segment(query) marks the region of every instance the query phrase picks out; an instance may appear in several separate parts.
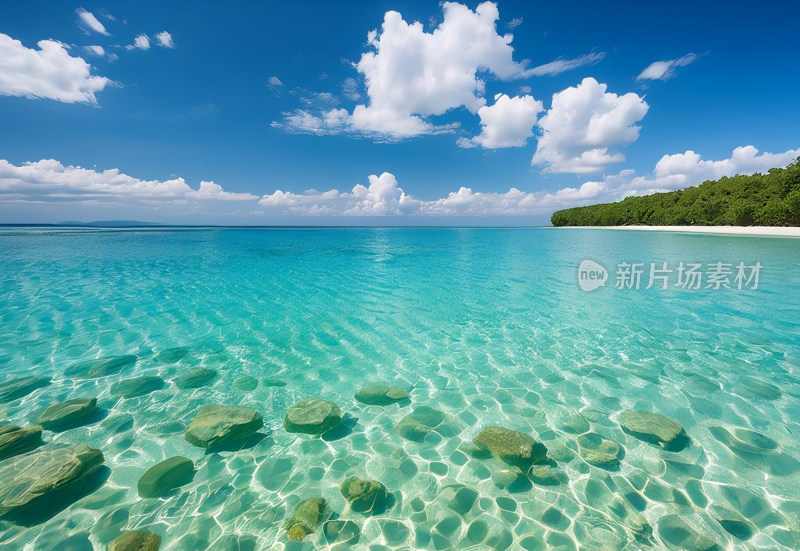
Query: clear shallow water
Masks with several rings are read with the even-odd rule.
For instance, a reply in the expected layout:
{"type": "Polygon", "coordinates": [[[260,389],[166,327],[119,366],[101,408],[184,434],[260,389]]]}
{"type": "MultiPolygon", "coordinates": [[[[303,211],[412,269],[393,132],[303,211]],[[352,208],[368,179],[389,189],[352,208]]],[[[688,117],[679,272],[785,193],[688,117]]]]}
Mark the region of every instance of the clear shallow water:
{"type": "Polygon", "coordinates": [[[338,515],[361,526],[360,549],[680,549],[673,516],[726,549],[800,549],[800,305],[799,240],[594,230],[510,229],[378,229],[186,230],[104,230],[4,229],[0,234],[0,382],[31,374],[51,377],[52,384],[0,408],[0,422],[23,424],[42,406],[72,398],[96,395],[109,416],[94,424],[44,436],[47,445],[85,443],[102,450],[111,474],[103,487],[44,523],[28,528],[0,520],[0,545],[12,549],[55,549],[66,540],[102,549],[114,528],[147,529],[163,536],[162,550],[325,548],[321,529],[301,543],[288,542],[281,525],[301,498],[322,495],[338,515]],[[762,262],[759,290],[614,290],[613,271],[622,262],[762,262]],[[503,463],[471,457],[467,446],[482,427],[500,425],[530,434],[545,444],[564,478],[561,485],[501,488],[503,463]],[[183,432],[199,407],[209,403],[245,405],[261,412],[270,437],[248,450],[207,454],[184,441],[183,432]],[[356,422],[349,434],[336,440],[289,434],[281,427],[287,407],[306,395],[335,401],[356,422]],[[692,444],[681,452],[668,452],[623,433],[616,416],[629,407],[658,412],[680,421],[692,444]],[[175,454],[193,458],[199,470],[193,482],[167,499],[139,499],[135,484],[149,466],[175,454]],[[337,487],[349,475],[379,479],[397,501],[385,514],[369,517],[349,511],[337,487]],[[577,454],[576,433],[584,430],[588,429],[625,446],[619,470],[593,468],[577,454]],[[447,413],[449,427],[419,443],[405,440],[391,430],[401,418],[423,404],[447,413]],[[66,376],[67,369],[84,359],[133,353],[138,363],[119,374],[88,380],[66,376]],[[387,381],[411,390],[411,406],[366,406],[353,400],[354,392],[370,381],[387,381]],[[108,393],[112,383],[137,375],[161,375],[167,387],[140,398],[118,400],[108,393]],[[585,257],[598,261],[611,271],[608,287],[586,294],[577,285],[577,266],[585,257]],[[208,387],[180,391],[171,381],[198,366],[216,369],[220,376],[208,387]],[[287,386],[238,391],[233,381],[242,376],[281,378],[287,386]],[[472,504],[466,512],[452,501],[462,486],[476,493],[462,492],[472,504]],[[744,541],[725,530],[748,525],[753,535],[744,541]],[[178,362],[159,360],[159,352],[178,347],[178,362]],[[653,527],[652,538],[642,534],[643,522],[653,527]]]}

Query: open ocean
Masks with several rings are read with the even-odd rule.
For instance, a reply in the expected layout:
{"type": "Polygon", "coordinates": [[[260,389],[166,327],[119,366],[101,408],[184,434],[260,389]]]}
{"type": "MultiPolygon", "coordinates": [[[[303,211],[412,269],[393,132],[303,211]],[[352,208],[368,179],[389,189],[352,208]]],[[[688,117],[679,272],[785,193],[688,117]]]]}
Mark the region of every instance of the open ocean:
{"type": "MultiPolygon", "coordinates": [[[[576,229],[354,228],[223,229],[219,228],[78,229],[0,228],[0,385],[32,374],[51,382],[0,404],[0,425],[31,426],[46,406],[73,398],[97,398],[98,412],[69,428],[43,432],[44,445],[29,453],[83,443],[104,453],[104,475],[79,495],[37,518],[0,517],[0,550],[100,550],[124,529],[148,530],[162,536],[161,550],[218,550],[323,549],[340,538],[337,549],[702,550],[798,550],[800,537],[800,239],[576,229]],[[247,406],[263,416],[262,436],[239,448],[206,451],[185,441],[184,433],[200,407],[210,404],[247,406]],[[549,461],[532,476],[475,450],[471,439],[490,425],[521,431],[547,447],[549,461]],[[283,420],[289,406],[306,397],[327,399],[342,408],[344,424],[322,437],[286,432],[283,420]],[[672,271],[667,289],[648,285],[650,264],[673,269],[681,263],[731,263],[730,288],[682,289],[672,271]],[[195,463],[194,479],[161,498],[140,498],[136,482],[149,467],[172,456],[185,456],[195,463]],[[683,426],[686,441],[675,451],[622,430],[619,415],[631,409],[662,414],[683,426]],[[392,497],[384,511],[363,515],[349,507],[338,486],[351,475],[383,482],[392,497]],[[324,496],[333,518],[299,543],[288,540],[285,521],[302,499],[324,496]],[[353,395],[366,384],[383,381],[408,391],[411,398],[384,406],[357,402],[353,395]],[[402,418],[425,406],[445,414],[422,438],[409,439],[396,429],[402,418]],[[160,377],[164,385],[143,396],[127,398],[111,393],[114,383],[140,375],[160,377]],[[588,258],[608,270],[606,285],[588,293],[578,285],[578,265],[588,258]],[[620,445],[616,463],[593,464],[584,448],[601,438],[620,445]],[[619,264],[644,263],[641,288],[614,288],[619,264]],[[761,266],[757,288],[738,289],[734,277],[738,263],[761,266]],[[87,376],[86,361],[123,356],[100,376],[87,376]],[[180,377],[204,368],[207,376],[196,388],[178,388],[180,377]]],[[[19,455],[0,462],[0,471],[21,459],[19,455]]]]}

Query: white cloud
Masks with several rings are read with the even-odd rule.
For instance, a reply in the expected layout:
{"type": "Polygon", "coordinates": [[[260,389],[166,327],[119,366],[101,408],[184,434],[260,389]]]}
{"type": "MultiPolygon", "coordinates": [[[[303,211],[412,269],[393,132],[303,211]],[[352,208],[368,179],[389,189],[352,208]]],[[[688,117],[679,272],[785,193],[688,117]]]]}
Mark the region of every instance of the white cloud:
{"type": "MultiPolygon", "coordinates": [[[[478,112],[482,128],[481,134],[471,139],[469,143],[491,149],[513,147],[522,147],[526,145],[527,139],[533,136],[533,129],[539,113],[543,111],[544,107],[541,101],[536,100],[530,95],[510,97],[504,94],[497,94],[494,105],[481,107],[478,112]]],[[[467,144],[460,139],[459,145],[463,147],[467,144]]]]}
{"type": "Polygon", "coordinates": [[[548,214],[558,209],[619,200],[630,195],[642,195],[660,191],[667,191],[701,184],[705,179],[767,171],[771,168],[787,166],[800,155],[800,148],[777,154],[765,153],[761,154],[752,146],[736,148],[729,159],[718,161],[704,161],[692,151],[676,155],[666,155],[657,163],[653,177],[636,177],[633,170],[626,170],[598,181],[587,181],[579,187],[567,187],[555,191],[525,192],[512,187],[506,192],[475,192],[470,188],[462,187],[442,198],[430,200],[420,200],[405,193],[392,174],[384,173],[379,177],[373,175],[369,177],[370,187],[356,185],[350,193],[341,193],[334,189],[324,192],[314,190],[301,194],[279,191],[263,196],[259,203],[269,214],[312,216],[321,215],[338,216],[393,215],[437,216],[536,215],[548,214]]]}
{"type": "MultiPolygon", "coordinates": [[[[465,187],[434,200],[421,200],[406,194],[392,174],[370,175],[367,186],[357,184],[349,192],[309,190],[301,194],[279,191],[262,196],[259,201],[261,212],[272,215],[330,216],[463,216],[544,215],[561,208],[618,200],[631,195],[641,195],[699,184],[706,179],[767,171],[771,168],[786,166],[800,156],[800,148],[776,154],[760,153],[753,146],[737,147],[730,158],[718,161],[705,161],[695,152],[663,156],[650,176],[637,177],[630,169],[597,181],[587,181],[579,187],[567,187],[556,191],[526,192],[512,187],[506,192],[477,192],[465,187]]],[[[205,200],[252,201],[260,199],[253,194],[225,192],[218,184],[202,180],[198,189],[193,189],[181,178],[162,181],[137,179],[114,170],[99,171],[64,165],[54,160],[44,160],[19,166],[0,159],[0,206],[24,203],[80,204],[96,206],[109,204],[157,208],[172,205],[193,205],[205,200]]]]}
{"type": "Polygon", "coordinates": [[[270,76],[268,80],[268,85],[272,87],[280,87],[284,86],[284,83],[276,76],[270,76]]]}
{"type": "Polygon", "coordinates": [[[46,98],[68,103],[82,102],[96,104],[96,93],[102,91],[111,81],[104,77],[90,75],[91,67],[83,58],[70,56],[65,46],[59,42],[51,40],[38,41],[39,50],[30,49],[23,46],[21,42],[7,35],[0,33],[0,94],[33,98],[46,98]]]}
{"type": "Polygon", "coordinates": [[[171,48],[169,49],[175,48],[175,44],[171,34],[167,31],[163,31],[156,34],[155,37],[158,42],[158,45],[165,48],[171,48]]]}
{"type": "Polygon", "coordinates": [[[385,215],[398,215],[411,210],[418,202],[405,195],[392,174],[385,172],[379,176],[369,175],[369,187],[358,184],[348,193],[342,193],[334,189],[321,193],[314,190],[301,194],[278,191],[262,197],[258,204],[275,212],[287,214],[314,215],[366,216],[385,215]]]}
{"type": "Polygon", "coordinates": [[[301,109],[296,109],[293,111],[283,113],[283,122],[272,121],[271,126],[289,133],[302,134],[328,135],[343,132],[346,128],[349,115],[345,109],[332,109],[318,116],[313,114],[307,110],[301,109]]]}
{"type": "Polygon", "coordinates": [[[105,51],[102,46],[94,45],[89,46],[85,46],[84,49],[89,53],[94,56],[101,57],[105,56],[105,51]]]}
{"type": "Polygon", "coordinates": [[[78,8],[76,12],[83,26],[93,31],[106,36],[110,36],[102,23],[91,13],[82,8],[78,8]]]}
{"type": "Polygon", "coordinates": [[[593,78],[586,78],[576,87],[570,87],[553,95],[552,106],[538,122],[542,133],[538,141],[537,149],[532,159],[532,165],[544,165],[544,172],[585,174],[602,171],[610,164],[625,161],[624,154],[608,152],[610,148],[627,145],[638,139],[640,127],[635,125],[647,114],[649,105],[635,93],[629,93],[622,96],[606,92],[608,86],[599,83],[593,78]]]}
{"type": "MultiPolygon", "coordinates": [[[[584,182],[583,187],[589,186],[597,192],[590,202],[583,197],[579,199],[581,204],[617,201],[629,196],[671,191],[699,185],[706,181],[743,174],[747,175],[759,172],[764,173],[773,168],[786,167],[800,155],[800,148],[776,154],[768,153],[759,153],[755,147],[749,145],[735,148],[730,158],[717,161],[703,161],[700,155],[690,150],[680,154],[664,155],[657,163],[651,176],[637,176],[633,170],[624,170],[617,174],[607,176],[601,181],[584,182]]],[[[567,191],[562,189],[559,194],[567,191]]]]}
{"type": "Polygon", "coordinates": [[[372,32],[367,39],[375,51],[364,53],[355,68],[365,77],[370,104],[357,106],[353,113],[351,123],[355,130],[389,135],[400,138],[437,131],[435,127],[421,118],[433,115],[440,115],[451,109],[463,106],[475,114],[486,102],[482,96],[486,85],[477,74],[482,71],[503,79],[514,78],[521,70],[522,66],[513,61],[512,35],[499,36],[495,27],[500,13],[494,3],[486,2],[479,5],[474,12],[464,5],[445,2],[443,22],[429,34],[420,22],[408,24],[397,11],[386,12],[380,33],[372,32]]]}
{"type": "Polygon", "coordinates": [[[509,29],[513,31],[514,30],[521,25],[524,21],[522,17],[518,17],[520,18],[515,18],[510,21],[506,24],[509,29]]]}
{"type": "Polygon", "coordinates": [[[12,200],[19,202],[45,202],[118,201],[151,202],[198,200],[208,199],[242,201],[258,199],[249,193],[236,193],[226,192],[218,185],[209,181],[202,181],[198,190],[191,188],[182,177],[164,181],[140,179],[121,173],[117,168],[100,172],[75,166],[65,166],[56,160],[46,159],[17,166],[0,158],[0,203],[12,200]]]}
{"type": "Polygon", "coordinates": [[[566,59],[560,58],[551,62],[523,71],[520,76],[527,78],[531,76],[551,76],[555,75],[588,65],[593,65],[605,58],[605,52],[592,52],[594,53],[585,54],[573,59],[566,59]]]}
{"type": "Polygon", "coordinates": [[[353,101],[357,101],[361,99],[361,95],[359,91],[359,84],[354,78],[348,77],[344,82],[342,86],[342,92],[345,97],[353,101]]]}
{"type": "Polygon", "coordinates": [[[693,53],[690,53],[679,58],[671,60],[654,62],[642,71],[636,78],[636,80],[667,80],[676,76],[675,68],[688,65],[695,61],[699,56],[693,53]]]}
{"type": "Polygon", "coordinates": [[[140,34],[136,36],[133,44],[126,46],[126,49],[131,50],[136,49],[145,50],[149,50],[150,46],[150,41],[149,37],[145,34],[140,34]]]}
{"type": "MultiPolygon", "coordinates": [[[[485,89],[484,74],[506,80],[519,77],[525,66],[513,60],[512,35],[499,35],[495,26],[500,16],[496,4],[489,2],[481,3],[474,12],[462,4],[448,2],[443,4],[444,20],[429,33],[420,22],[408,24],[396,11],[386,12],[381,30],[369,31],[367,41],[373,51],[365,52],[354,66],[364,76],[369,102],[357,106],[344,120],[337,109],[336,127],[327,127],[324,123],[327,112],[313,113],[301,110],[284,113],[284,120],[271,125],[292,132],[309,132],[317,134],[348,133],[390,141],[422,135],[452,132],[459,124],[437,125],[426,119],[463,106],[472,113],[476,113],[487,103],[483,96],[485,89]]],[[[347,79],[343,86],[344,96],[354,101],[361,99],[356,79],[347,79]]]]}
{"type": "Polygon", "coordinates": [[[758,172],[765,172],[772,168],[787,166],[800,155],[800,148],[776,154],[766,152],[761,153],[752,145],[735,148],[730,158],[717,161],[702,160],[700,155],[689,149],[683,154],[666,155],[661,158],[656,165],[653,178],[638,177],[632,179],[625,189],[639,192],[651,190],[673,190],[698,185],[705,181],[742,174],[752,174],[758,172]]]}
{"type": "Polygon", "coordinates": [[[308,95],[301,98],[301,101],[307,105],[312,106],[319,106],[324,109],[339,103],[339,98],[328,92],[308,92],[308,95]]]}
{"type": "Polygon", "coordinates": [[[263,196],[258,203],[271,215],[327,216],[475,216],[498,215],[532,215],[549,213],[552,209],[571,205],[598,195],[603,188],[594,183],[586,183],[579,189],[569,188],[552,193],[548,192],[527,193],[512,187],[505,193],[478,192],[464,186],[442,198],[425,201],[407,195],[399,186],[395,177],[389,173],[383,173],[380,177],[373,175],[369,176],[369,186],[357,185],[348,193],[341,193],[335,189],[323,192],[311,190],[301,194],[279,191],[263,196]]]}

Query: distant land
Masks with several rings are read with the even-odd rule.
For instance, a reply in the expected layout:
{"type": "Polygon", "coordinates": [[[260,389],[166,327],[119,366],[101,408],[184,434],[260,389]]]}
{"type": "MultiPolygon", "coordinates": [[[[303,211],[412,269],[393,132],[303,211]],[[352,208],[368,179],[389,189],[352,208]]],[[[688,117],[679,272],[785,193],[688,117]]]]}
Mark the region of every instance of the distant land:
{"type": "Polygon", "coordinates": [[[705,182],[698,186],[676,191],[627,198],[619,202],[572,208],[556,211],[551,218],[552,226],[627,226],[631,225],[662,226],[800,226],[800,157],[785,169],[772,169],[766,174],[741,175],[705,182]]]}

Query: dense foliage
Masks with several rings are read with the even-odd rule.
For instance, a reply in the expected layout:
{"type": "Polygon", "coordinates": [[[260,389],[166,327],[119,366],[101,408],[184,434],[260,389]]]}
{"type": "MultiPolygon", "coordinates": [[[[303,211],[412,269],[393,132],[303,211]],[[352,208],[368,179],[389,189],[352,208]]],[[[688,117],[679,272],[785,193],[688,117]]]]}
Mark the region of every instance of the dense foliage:
{"type": "Polygon", "coordinates": [[[637,197],[629,197],[620,202],[567,209],[555,212],[550,220],[554,226],[666,225],[675,225],[800,226],[800,157],[785,169],[772,169],[766,174],[757,173],[749,176],[726,177],[682,190],[637,197]]]}

